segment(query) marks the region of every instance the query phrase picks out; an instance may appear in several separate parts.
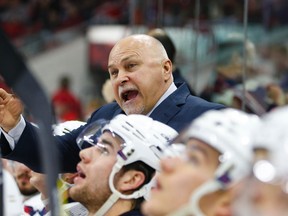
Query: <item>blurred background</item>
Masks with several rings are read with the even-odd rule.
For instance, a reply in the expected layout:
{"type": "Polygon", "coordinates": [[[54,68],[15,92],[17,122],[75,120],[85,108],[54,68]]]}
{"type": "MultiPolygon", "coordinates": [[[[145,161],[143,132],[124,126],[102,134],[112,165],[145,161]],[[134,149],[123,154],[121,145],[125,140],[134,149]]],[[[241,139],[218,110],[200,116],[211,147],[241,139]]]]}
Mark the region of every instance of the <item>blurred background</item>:
{"type": "MultiPolygon", "coordinates": [[[[59,117],[59,121],[76,119],[85,120],[94,109],[108,102],[102,90],[105,82],[109,77],[107,71],[108,53],[116,41],[125,36],[134,33],[145,33],[154,28],[162,28],[167,32],[173,41],[177,50],[175,63],[193,90],[195,94],[208,100],[224,104],[228,106],[245,109],[250,112],[261,115],[277,106],[281,106],[288,103],[288,13],[288,0],[152,0],[23,0],[0,0],[0,26],[23,55],[29,67],[42,86],[45,91],[54,104],[60,104],[55,111],[60,113],[64,111],[63,103],[67,103],[73,106],[74,111],[59,117]]],[[[108,95],[110,90],[105,90],[108,95]]]]}

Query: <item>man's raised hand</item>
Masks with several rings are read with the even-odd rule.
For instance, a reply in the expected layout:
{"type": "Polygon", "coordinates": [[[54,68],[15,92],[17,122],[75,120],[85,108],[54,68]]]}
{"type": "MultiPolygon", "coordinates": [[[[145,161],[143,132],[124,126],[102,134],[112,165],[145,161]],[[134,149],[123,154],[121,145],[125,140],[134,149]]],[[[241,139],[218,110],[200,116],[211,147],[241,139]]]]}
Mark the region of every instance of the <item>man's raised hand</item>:
{"type": "Polygon", "coordinates": [[[0,126],[5,132],[9,132],[11,129],[15,127],[20,120],[20,117],[23,111],[23,106],[20,100],[13,94],[7,93],[4,89],[0,88],[0,126]]]}

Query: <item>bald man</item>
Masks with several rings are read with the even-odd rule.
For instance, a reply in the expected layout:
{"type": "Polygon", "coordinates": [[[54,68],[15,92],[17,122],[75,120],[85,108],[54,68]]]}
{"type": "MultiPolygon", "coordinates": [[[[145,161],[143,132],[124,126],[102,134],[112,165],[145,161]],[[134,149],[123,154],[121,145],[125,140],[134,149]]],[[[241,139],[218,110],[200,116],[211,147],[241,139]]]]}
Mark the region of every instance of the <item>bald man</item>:
{"type": "MultiPolygon", "coordinates": [[[[156,39],[150,36],[137,34],[129,36],[118,41],[112,49],[109,56],[108,68],[113,88],[114,96],[116,101],[103,106],[96,110],[87,121],[87,125],[100,119],[105,119],[109,120],[118,114],[123,113],[127,115],[132,114],[143,114],[168,125],[179,132],[184,128],[193,120],[207,110],[225,108],[222,105],[208,102],[200,98],[191,95],[185,83],[178,86],[174,84],[172,73],[172,63],[169,59],[163,45],[156,39]]],[[[36,171],[41,171],[39,160],[39,149],[35,133],[36,128],[27,121],[21,116],[22,110],[18,99],[0,88],[0,124],[2,132],[0,142],[3,157],[20,161],[36,171]]],[[[67,134],[56,138],[57,143],[59,147],[60,158],[63,172],[75,172],[76,164],[80,161],[79,154],[79,149],[75,140],[79,134],[86,126],[83,126],[67,134]]]]}

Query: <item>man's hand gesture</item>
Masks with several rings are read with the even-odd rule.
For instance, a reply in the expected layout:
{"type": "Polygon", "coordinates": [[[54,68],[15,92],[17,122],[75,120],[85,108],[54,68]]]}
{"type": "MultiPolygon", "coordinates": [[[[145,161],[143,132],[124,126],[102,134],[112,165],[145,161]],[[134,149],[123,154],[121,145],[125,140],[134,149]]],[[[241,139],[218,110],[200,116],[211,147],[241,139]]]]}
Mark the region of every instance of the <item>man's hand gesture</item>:
{"type": "Polygon", "coordinates": [[[10,94],[4,90],[5,89],[0,88],[0,126],[5,132],[9,132],[11,129],[15,127],[20,120],[20,117],[23,111],[23,106],[21,102],[14,94],[10,94]]]}

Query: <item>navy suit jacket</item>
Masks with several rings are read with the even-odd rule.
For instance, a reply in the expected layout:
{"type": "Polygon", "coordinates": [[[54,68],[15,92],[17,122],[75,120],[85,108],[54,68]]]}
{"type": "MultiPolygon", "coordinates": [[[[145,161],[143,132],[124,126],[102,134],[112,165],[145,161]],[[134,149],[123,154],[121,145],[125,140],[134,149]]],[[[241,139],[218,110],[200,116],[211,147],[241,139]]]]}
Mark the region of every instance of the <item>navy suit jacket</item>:
{"type": "MultiPolygon", "coordinates": [[[[150,115],[154,120],[157,120],[170,126],[179,132],[201,114],[208,110],[226,108],[222,105],[209,102],[197,97],[193,96],[190,94],[186,84],[183,84],[178,87],[176,91],[166,98],[150,115]]],[[[41,157],[39,148],[37,142],[35,128],[28,122],[21,137],[13,151],[12,152],[4,136],[1,136],[0,143],[3,157],[8,159],[20,161],[35,171],[41,171],[41,157]]],[[[56,137],[56,142],[58,146],[61,166],[61,171],[66,172],[71,172],[75,171],[77,163],[80,161],[79,154],[79,149],[76,142],[76,138],[85,126],[83,126],[62,137],[56,137]]],[[[124,113],[116,102],[111,103],[101,107],[93,113],[87,123],[90,123],[103,118],[109,120],[118,114],[124,113]]]]}

